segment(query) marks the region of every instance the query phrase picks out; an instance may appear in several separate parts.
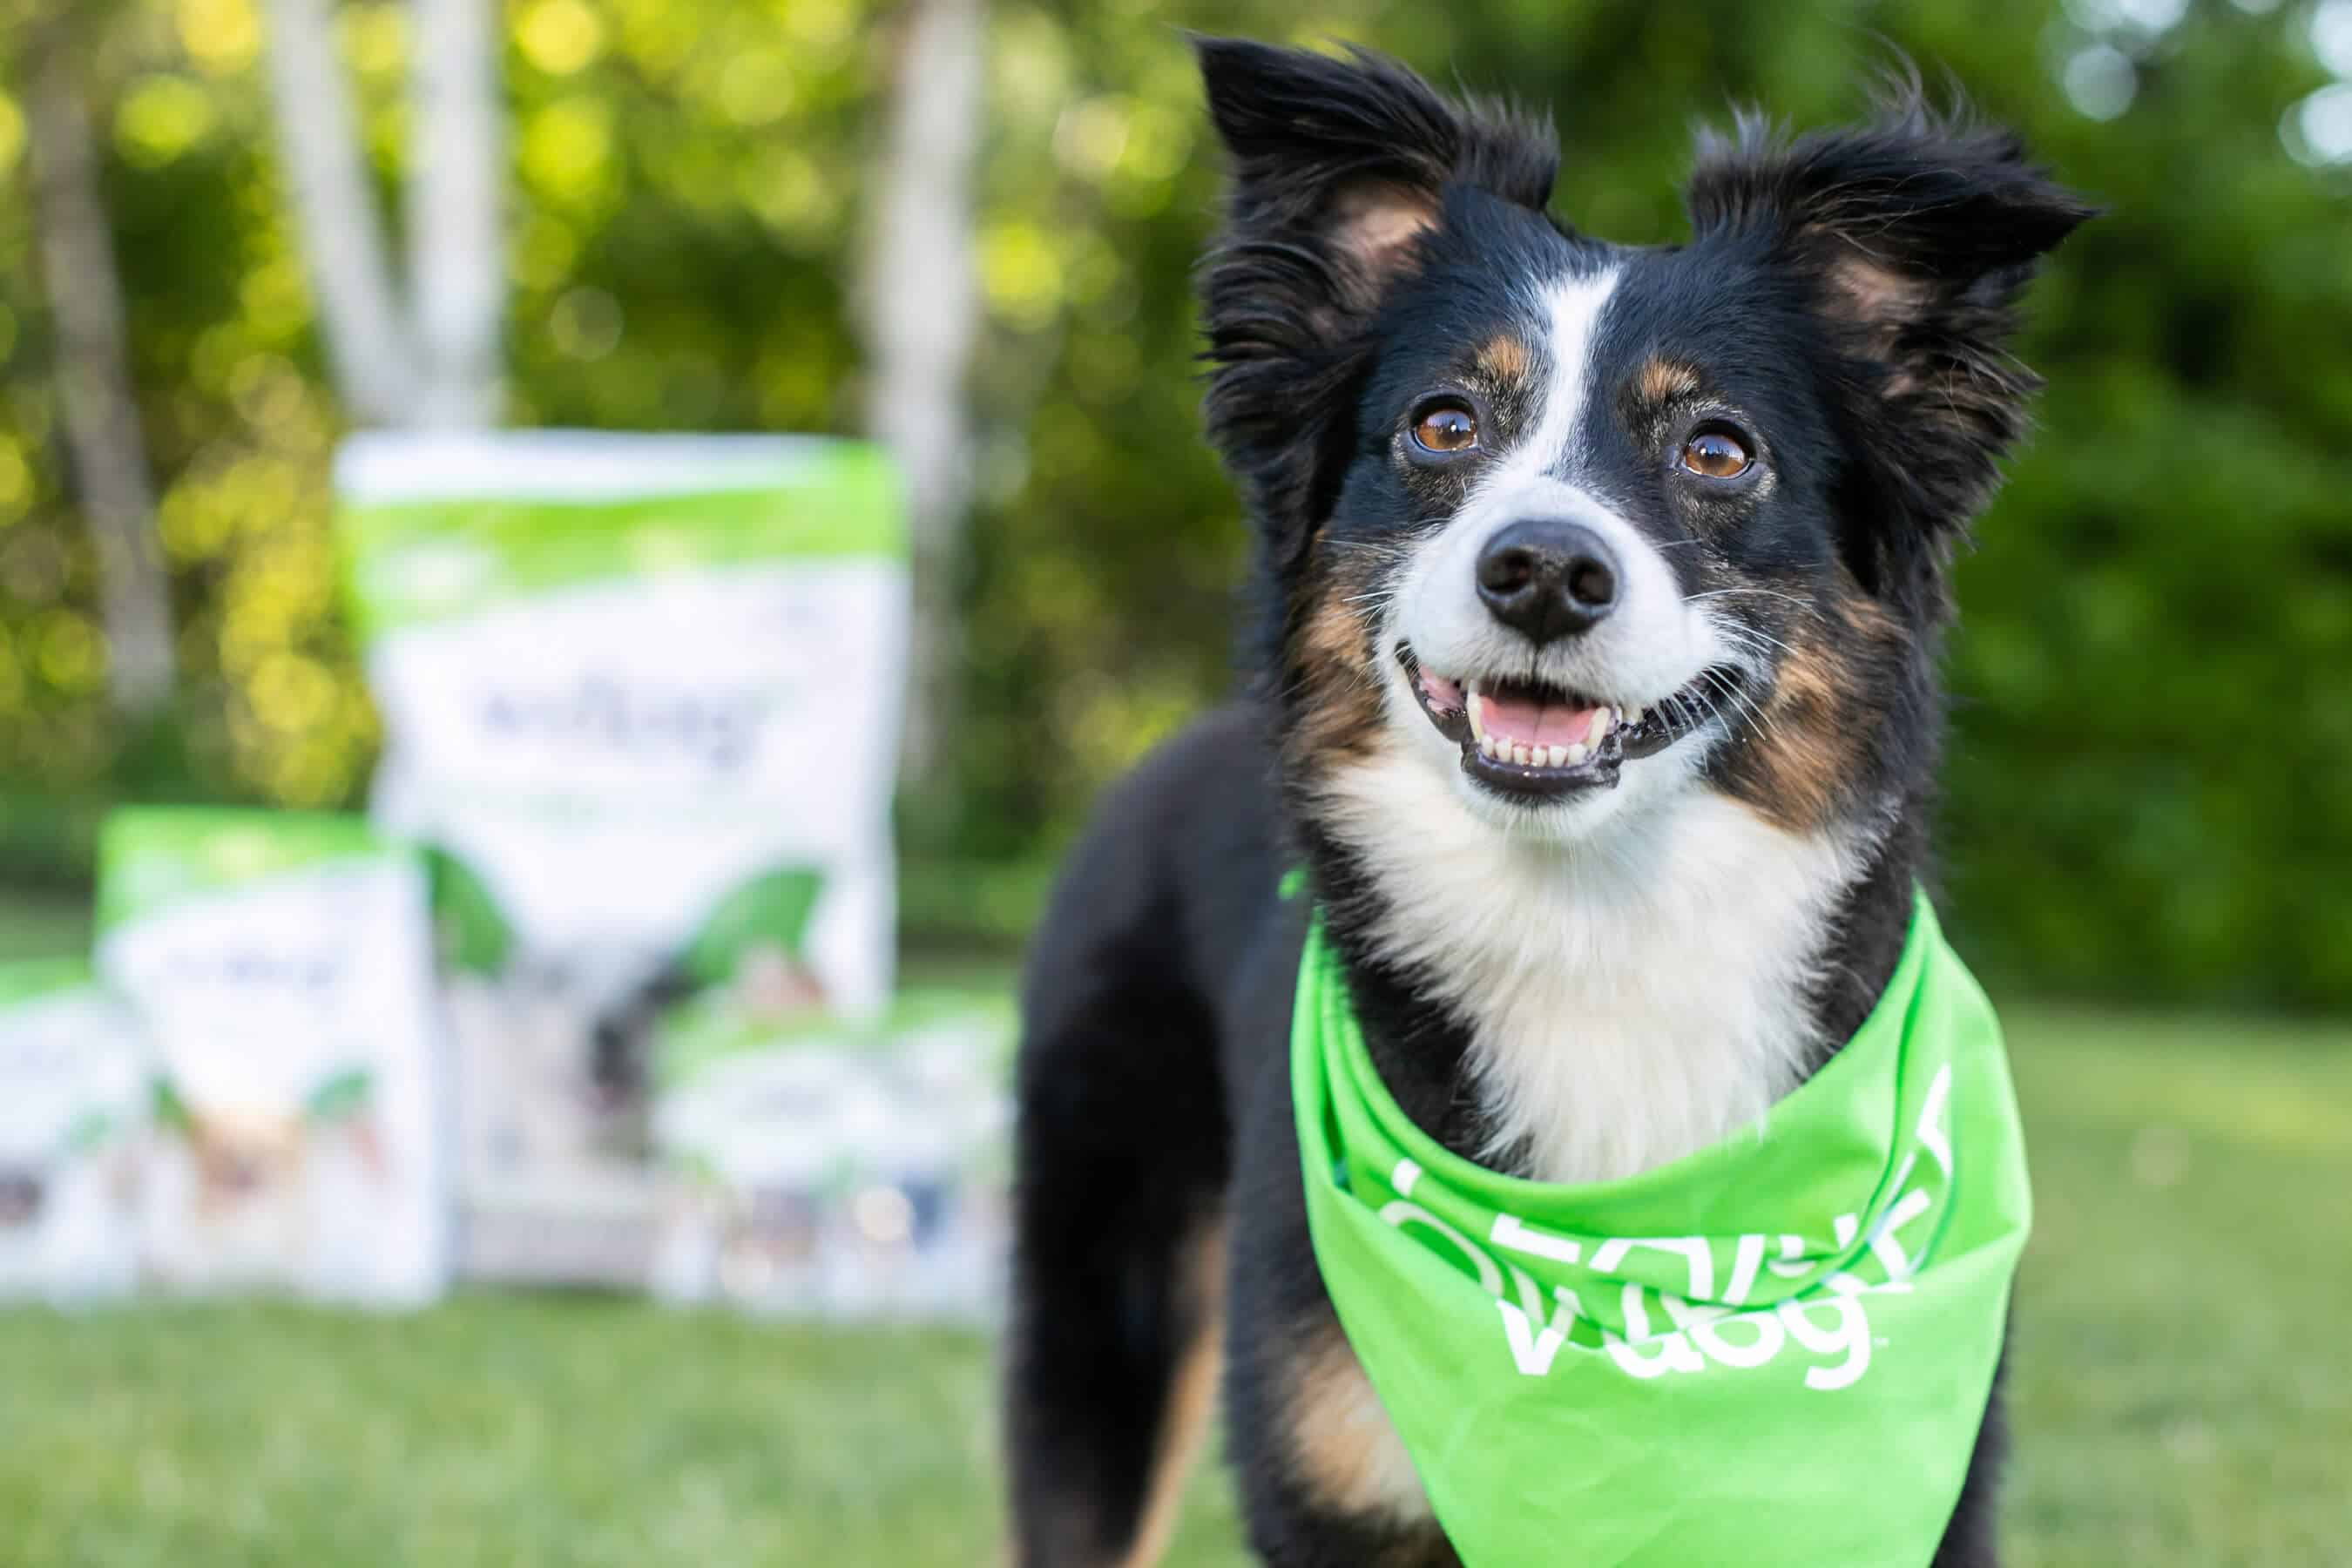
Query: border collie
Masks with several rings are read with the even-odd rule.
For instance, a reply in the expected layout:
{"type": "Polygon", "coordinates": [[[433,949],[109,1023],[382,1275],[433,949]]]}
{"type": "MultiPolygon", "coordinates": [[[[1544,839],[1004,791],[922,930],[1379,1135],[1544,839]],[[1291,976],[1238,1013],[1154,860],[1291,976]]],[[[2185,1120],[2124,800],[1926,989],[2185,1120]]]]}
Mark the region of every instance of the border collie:
{"type": "MultiPolygon", "coordinates": [[[[1182,1472],[1220,1385],[1250,1542],[1272,1563],[1399,1568],[1457,1562],[1334,1316],[1310,1252],[1287,1074],[1292,993],[1309,906],[1320,908],[1381,1078],[1410,1117],[1451,1149],[1503,1171],[1553,1182],[1596,1182],[1652,1169],[1748,1127],[1838,1048],[1867,1015],[1900,953],[1924,866],[1941,717],[1937,662],[1953,545],[1992,491],[2038,382],[2003,350],[2029,273],[2092,210],[2032,164],[2015,137],[1932,109],[1911,80],[1860,128],[1787,138],[1753,118],[1700,142],[1685,245],[1635,248],[1589,237],[1545,211],[1558,162],[1550,127],[1486,102],[1453,103],[1394,62],[1205,39],[1195,46],[1233,176],[1224,226],[1200,274],[1210,373],[1206,422],[1254,516],[1261,614],[1251,694],[1166,745],[1111,795],[1069,863],[1033,949],[1020,1067],[1015,1299],[1006,1367],[1015,1559],[1038,1568],[1149,1563],[1170,1530],[1182,1472]]],[[[1937,1563],[1990,1564],[1997,1400],[1937,1563]]]]}

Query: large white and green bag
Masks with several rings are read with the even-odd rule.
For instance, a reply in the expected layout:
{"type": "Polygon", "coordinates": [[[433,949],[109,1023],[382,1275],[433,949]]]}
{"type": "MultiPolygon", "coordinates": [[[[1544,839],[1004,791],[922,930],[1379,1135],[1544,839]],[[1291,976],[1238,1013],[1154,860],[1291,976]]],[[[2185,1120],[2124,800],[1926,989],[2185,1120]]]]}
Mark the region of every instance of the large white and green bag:
{"type": "Polygon", "coordinates": [[[119,1294],[131,1288],[136,1273],[134,1233],[138,1142],[145,1100],[142,1057],[131,1019],[94,984],[86,962],[45,959],[0,966],[0,1300],[30,1296],[65,1303],[119,1294]]]}
{"type": "Polygon", "coordinates": [[[447,1137],[442,1039],[435,1006],[425,879],[418,858],[352,816],[213,809],[137,808],[110,817],[100,840],[98,966],[108,984],[136,1012],[152,1052],[153,1123],[140,1188],[142,1278],[167,1290],[275,1289],[322,1299],[389,1305],[421,1303],[440,1293],[449,1274],[447,1137]]]}
{"type": "Polygon", "coordinates": [[[904,659],[908,593],[897,483],[878,449],[817,438],[541,433],[355,437],[339,456],[337,481],[353,609],[386,743],[371,805],[380,824],[430,847],[460,1084],[464,1268],[489,1277],[642,1281],[654,1245],[657,1193],[650,1141],[652,1037],[658,1017],[698,997],[744,998],[761,1014],[871,1015],[889,993],[894,903],[888,814],[904,659]]]}

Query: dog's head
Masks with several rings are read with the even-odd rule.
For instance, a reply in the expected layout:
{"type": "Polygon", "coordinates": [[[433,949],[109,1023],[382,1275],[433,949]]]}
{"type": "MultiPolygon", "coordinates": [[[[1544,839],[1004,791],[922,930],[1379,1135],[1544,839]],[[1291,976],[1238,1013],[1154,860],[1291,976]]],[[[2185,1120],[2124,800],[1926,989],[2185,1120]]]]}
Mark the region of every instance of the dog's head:
{"type": "Polygon", "coordinates": [[[2029,163],[2012,136],[1932,112],[1910,88],[1864,128],[1784,140],[1755,121],[1704,143],[1687,193],[1689,243],[1638,249],[1586,237],[1545,213],[1558,159],[1549,128],[1486,104],[1454,105],[1393,62],[1208,39],[1198,45],[1212,114],[1234,162],[1227,224],[1202,270],[1211,434],[1243,482],[1262,531],[1288,783],[1311,796],[1353,771],[1412,769],[1491,826],[1562,844],[1703,788],[1801,830],[1884,811],[1935,743],[1934,650],[1950,544],[1991,489],[2036,382],[2001,347],[2032,267],[2090,212],[2029,163]]]}

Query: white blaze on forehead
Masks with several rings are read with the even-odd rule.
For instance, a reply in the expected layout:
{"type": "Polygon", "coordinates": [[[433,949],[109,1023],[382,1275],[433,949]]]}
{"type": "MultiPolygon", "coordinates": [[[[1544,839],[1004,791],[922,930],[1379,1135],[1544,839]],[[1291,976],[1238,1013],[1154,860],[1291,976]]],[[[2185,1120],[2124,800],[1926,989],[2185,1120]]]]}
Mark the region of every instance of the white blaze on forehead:
{"type": "Polygon", "coordinates": [[[1602,314],[1622,274],[1614,268],[1559,279],[1544,287],[1538,300],[1547,371],[1535,421],[1480,488],[1498,489],[1540,476],[1572,471],[1579,455],[1572,447],[1593,380],[1593,353],[1602,314]]]}

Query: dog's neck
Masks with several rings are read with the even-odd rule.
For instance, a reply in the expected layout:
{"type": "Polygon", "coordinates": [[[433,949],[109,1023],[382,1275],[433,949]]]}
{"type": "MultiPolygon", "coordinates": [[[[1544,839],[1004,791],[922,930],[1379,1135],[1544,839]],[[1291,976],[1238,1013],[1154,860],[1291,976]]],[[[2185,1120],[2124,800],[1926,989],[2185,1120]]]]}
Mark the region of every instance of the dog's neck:
{"type": "Polygon", "coordinates": [[[1887,829],[1792,831],[1718,794],[1696,788],[1586,845],[1550,845],[1517,839],[1473,816],[1437,773],[1411,756],[1361,761],[1329,780],[1305,831],[1362,1023],[1384,1079],[1410,1115],[1458,1152],[1519,1174],[1559,1183],[1608,1180],[1655,1167],[1748,1128],[1850,1036],[1891,971],[1907,919],[1918,835],[1899,819],[1887,829]]]}

